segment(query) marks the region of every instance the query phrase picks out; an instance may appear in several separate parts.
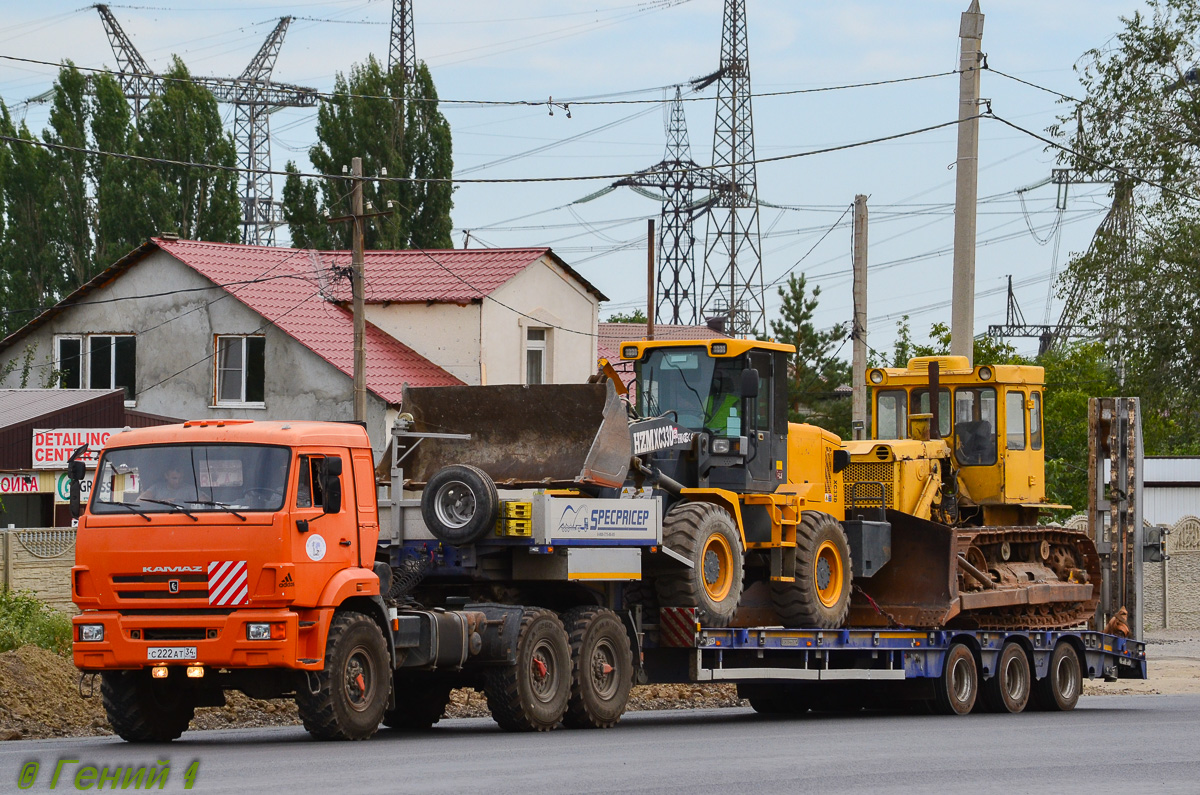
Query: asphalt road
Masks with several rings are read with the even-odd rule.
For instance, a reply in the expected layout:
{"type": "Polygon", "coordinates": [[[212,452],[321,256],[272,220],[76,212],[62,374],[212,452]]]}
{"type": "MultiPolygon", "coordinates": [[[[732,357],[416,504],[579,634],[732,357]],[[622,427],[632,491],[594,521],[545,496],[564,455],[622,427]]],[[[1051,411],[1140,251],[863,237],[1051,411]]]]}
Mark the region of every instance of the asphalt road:
{"type": "Polygon", "coordinates": [[[170,759],[171,773],[164,791],[184,791],[184,769],[199,760],[193,793],[304,793],[472,793],[755,792],[1021,792],[1039,788],[1049,792],[1200,792],[1200,696],[1087,696],[1074,713],[1026,713],[1018,716],[974,715],[959,718],[895,715],[812,715],[796,718],[765,718],[745,709],[630,713],[617,728],[605,731],[556,731],[545,734],[506,734],[487,719],[448,720],[426,734],[383,733],[364,743],[316,743],[300,728],[191,732],[170,745],[132,746],[110,737],[0,743],[0,792],[14,792],[23,768],[32,761],[40,764],[39,776],[28,792],[47,792],[58,759],[79,759],[82,764],[66,766],[55,790],[75,790],[72,772],[83,766],[153,765],[158,759],[170,759]]]}

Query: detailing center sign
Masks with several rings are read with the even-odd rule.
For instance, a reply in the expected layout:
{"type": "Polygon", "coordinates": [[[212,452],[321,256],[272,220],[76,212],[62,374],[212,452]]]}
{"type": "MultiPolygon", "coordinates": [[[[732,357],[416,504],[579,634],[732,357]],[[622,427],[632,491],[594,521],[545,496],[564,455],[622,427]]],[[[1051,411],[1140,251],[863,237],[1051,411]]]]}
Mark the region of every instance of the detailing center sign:
{"type": "Polygon", "coordinates": [[[81,457],[87,467],[95,468],[100,450],[112,435],[121,431],[121,429],[96,429],[74,428],[72,429],[37,429],[33,430],[32,453],[32,464],[34,469],[65,469],[72,453],[81,446],[85,445],[89,448],[81,457]]]}

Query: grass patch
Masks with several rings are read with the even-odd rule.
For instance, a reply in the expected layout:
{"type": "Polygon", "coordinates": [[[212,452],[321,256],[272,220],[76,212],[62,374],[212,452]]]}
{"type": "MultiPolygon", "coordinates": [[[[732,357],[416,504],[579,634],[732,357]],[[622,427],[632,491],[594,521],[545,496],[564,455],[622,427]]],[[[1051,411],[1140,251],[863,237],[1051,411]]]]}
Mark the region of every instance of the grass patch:
{"type": "Polygon", "coordinates": [[[0,591],[0,652],[10,651],[25,645],[35,645],[53,652],[65,655],[71,653],[72,637],[72,620],[41,601],[30,591],[0,591]]]}

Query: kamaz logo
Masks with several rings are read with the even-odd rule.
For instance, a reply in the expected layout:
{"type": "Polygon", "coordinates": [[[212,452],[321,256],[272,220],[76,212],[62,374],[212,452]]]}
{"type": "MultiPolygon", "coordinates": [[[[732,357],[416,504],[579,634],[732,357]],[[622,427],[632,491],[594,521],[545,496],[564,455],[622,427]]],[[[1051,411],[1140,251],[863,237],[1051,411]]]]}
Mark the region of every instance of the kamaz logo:
{"type": "Polygon", "coordinates": [[[143,566],[143,573],[164,573],[187,572],[201,572],[203,567],[197,566],[143,566]]]}

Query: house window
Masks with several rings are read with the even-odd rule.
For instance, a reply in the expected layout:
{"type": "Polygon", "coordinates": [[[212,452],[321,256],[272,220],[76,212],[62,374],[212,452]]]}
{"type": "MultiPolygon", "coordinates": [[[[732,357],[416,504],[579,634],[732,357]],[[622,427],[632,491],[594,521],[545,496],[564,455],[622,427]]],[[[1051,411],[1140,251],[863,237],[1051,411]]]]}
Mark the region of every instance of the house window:
{"type": "Polygon", "coordinates": [[[132,335],[57,336],[55,342],[56,367],[58,371],[60,389],[109,389],[124,388],[126,401],[133,400],[136,386],[136,338],[132,335]]]}
{"type": "Polygon", "coordinates": [[[215,356],[215,404],[260,404],[264,402],[265,388],[265,338],[260,336],[217,336],[215,356]]]}
{"type": "Polygon", "coordinates": [[[547,338],[546,329],[528,329],[526,344],[526,384],[535,385],[546,383],[546,368],[547,338]]]}

